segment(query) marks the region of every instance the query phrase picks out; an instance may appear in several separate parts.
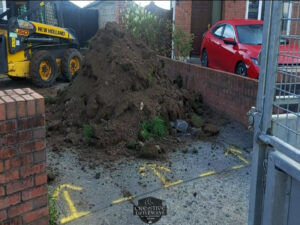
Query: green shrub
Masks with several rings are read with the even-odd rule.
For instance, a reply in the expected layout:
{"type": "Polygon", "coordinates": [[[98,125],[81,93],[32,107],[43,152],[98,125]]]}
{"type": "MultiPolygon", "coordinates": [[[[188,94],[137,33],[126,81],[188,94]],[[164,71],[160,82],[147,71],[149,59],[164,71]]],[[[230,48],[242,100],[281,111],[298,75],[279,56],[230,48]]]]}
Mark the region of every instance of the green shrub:
{"type": "Polygon", "coordinates": [[[197,128],[200,128],[204,125],[205,121],[203,118],[195,114],[193,114],[191,120],[192,125],[197,128]]]}
{"type": "Polygon", "coordinates": [[[192,47],[193,42],[194,38],[194,34],[187,33],[181,28],[176,26],[172,34],[174,45],[175,58],[181,60],[186,60],[193,48],[192,47]]]}
{"type": "Polygon", "coordinates": [[[56,98],[52,96],[45,96],[45,99],[44,100],[46,105],[51,104],[55,104],[56,102],[56,98]]]}
{"type": "Polygon", "coordinates": [[[89,143],[91,142],[91,139],[93,135],[94,131],[92,126],[88,124],[86,125],[84,125],[83,128],[83,136],[86,142],[89,143]]]}
{"type": "Polygon", "coordinates": [[[55,206],[55,204],[52,194],[49,194],[48,197],[49,213],[49,225],[58,225],[58,218],[59,214],[55,206]]]}
{"type": "Polygon", "coordinates": [[[148,80],[150,85],[153,83],[154,79],[153,73],[149,73],[148,76],[148,80]]]}
{"type": "Polygon", "coordinates": [[[164,18],[161,18],[148,12],[145,8],[139,6],[133,2],[128,2],[124,8],[121,14],[121,21],[124,26],[131,32],[133,36],[143,41],[153,50],[158,54],[164,56],[170,56],[171,50],[172,26],[172,22],[164,18]]]}
{"type": "Polygon", "coordinates": [[[142,127],[141,134],[146,140],[152,137],[152,138],[156,138],[164,136],[166,133],[167,129],[165,121],[161,118],[160,117],[156,117],[152,120],[145,121],[142,123],[142,127]]]}

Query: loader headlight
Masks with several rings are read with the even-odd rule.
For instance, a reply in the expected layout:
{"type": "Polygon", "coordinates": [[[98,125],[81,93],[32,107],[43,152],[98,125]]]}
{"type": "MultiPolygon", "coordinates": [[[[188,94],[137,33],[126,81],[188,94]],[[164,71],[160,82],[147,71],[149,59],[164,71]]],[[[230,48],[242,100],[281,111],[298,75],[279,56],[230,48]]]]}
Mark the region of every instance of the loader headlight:
{"type": "Polygon", "coordinates": [[[29,22],[25,20],[22,20],[18,19],[18,24],[19,28],[26,29],[34,29],[33,23],[32,25],[30,22],[29,22]]]}

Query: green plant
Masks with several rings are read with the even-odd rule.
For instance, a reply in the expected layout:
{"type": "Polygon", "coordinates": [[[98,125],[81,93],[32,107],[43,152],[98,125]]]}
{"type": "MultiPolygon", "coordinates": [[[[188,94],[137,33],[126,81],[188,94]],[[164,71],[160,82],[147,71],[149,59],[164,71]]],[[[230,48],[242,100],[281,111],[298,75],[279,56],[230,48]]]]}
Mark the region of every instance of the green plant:
{"type": "Polygon", "coordinates": [[[205,121],[203,118],[195,114],[193,114],[191,120],[192,125],[197,128],[200,128],[204,125],[205,121]]]}
{"type": "Polygon", "coordinates": [[[45,104],[55,104],[56,102],[56,98],[52,96],[45,96],[44,100],[45,102],[45,104]]]}
{"type": "Polygon", "coordinates": [[[154,80],[154,78],[153,73],[149,73],[148,76],[149,85],[150,84],[152,84],[154,80]]]}
{"type": "Polygon", "coordinates": [[[121,22],[136,38],[140,39],[159,55],[166,56],[170,56],[171,50],[172,26],[171,21],[164,18],[160,18],[152,14],[146,10],[142,7],[138,6],[135,2],[128,2],[124,9],[121,13],[121,22]]]}
{"type": "Polygon", "coordinates": [[[194,38],[194,34],[187,33],[181,28],[176,26],[172,34],[174,45],[175,54],[175,58],[179,59],[180,60],[186,60],[193,48],[192,47],[193,42],[194,38]]]}
{"type": "Polygon", "coordinates": [[[59,214],[55,206],[55,204],[52,194],[49,194],[48,197],[49,213],[49,225],[58,225],[58,218],[59,214]]]}
{"type": "Polygon", "coordinates": [[[161,118],[160,117],[156,117],[152,120],[145,121],[142,123],[142,127],[141,134],[146,140],[152,137],[152,138],[156,138],[164,136],[166,133],[167,129],[165,121],[161,118]]]}
{"type": "Polygon", "coordinates": [[[86,142],[89,143],[91,142],[91,138],[92,138],[94,132],[93,127],[89,124],[87,124],[83,126],[83,136],[86,142]]]}

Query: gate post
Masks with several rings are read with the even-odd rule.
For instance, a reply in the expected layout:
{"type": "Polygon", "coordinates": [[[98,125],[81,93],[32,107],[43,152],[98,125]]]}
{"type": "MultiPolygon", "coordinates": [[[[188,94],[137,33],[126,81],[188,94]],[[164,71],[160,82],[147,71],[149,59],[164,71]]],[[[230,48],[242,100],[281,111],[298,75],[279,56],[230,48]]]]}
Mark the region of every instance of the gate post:
{"type": "Polygon", "coordinates": [[[271,99],[274,97],[275,89],[276,73],[277,69],[277,60],[278,54],[281,23],[282,7],[282,1],[265,1],[265,16],[263,34],[263,42],[261,54],[260,70],[256,109],[256,113],[254,123],[254,138],[251,177],[250,200],[249,210],[248,225],[261,225],[262,217],[264,195],[265,183],[265,165],[268,153],[267,148],[267,144],[259,141],[259,136],[267,133],[271,126],[272,103],[271,99]]]}

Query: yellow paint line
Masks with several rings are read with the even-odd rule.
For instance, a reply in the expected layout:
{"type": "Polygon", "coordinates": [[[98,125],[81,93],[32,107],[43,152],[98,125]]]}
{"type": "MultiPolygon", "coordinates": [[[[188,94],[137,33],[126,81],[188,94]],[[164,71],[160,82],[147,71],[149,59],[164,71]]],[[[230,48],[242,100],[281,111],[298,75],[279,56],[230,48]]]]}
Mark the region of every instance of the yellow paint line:
{"type": "Polygon", "coordinates": [[[139,171],[141,175],[141,176],[145,177],[146,175],[146,167],[145,166],[141,166],[139,169],[139,171]]]}
{"type": "Polygon", "coordinates": [[[200,174],[200,177],[204,177],[212,175],[217,173],[215,172],[217,171],[212,170],[214,171],[210,171],[206,172],[200,174]]]}
{"type": "Polygon", "coordinates": [[[232,169],[234,170],[239,169],[245,167],[245,165],[235,165],[237,166],[233,166],[232,169]]]}
{"type": "Polygon", "coordinates": [[[91,213],[89,212],[78,212],[75,207],[73,201],[72,201],[68,192],[69,191],[64,191],[64,197],[69,207],[71,214],[70,216],[66,217],[61,219],[60,221],[62,224],[67,223],[74,220],[84,216],[86,216],[91,213]]]}
{"type": "Polygon", "coordinates": [[[168,168],[161,166],[157,166],[155,165],[156,168],[162,170],[167,171],[165,172],[170,172],[172,171],[168,168]]]}
{"type": "Polygon", "coordinates": [[[156,176],[160,179],[164,186],[165,184],[166,186],[167,181],[166,180],[155,168],[151,168],[156,176]]]}
{"type": "Polygon", "coordinates": [[[68,188],[73,190],[80,191],[84,188],[76,186],[69,184],[63,184],[61,185],[55,189],[55,191],[53,193],[53,199],[57,199],[60,192],[63,188],[68,188]]]}
{"type": "Polygon", "coordinates": [[[112,202],[112,204],[118,204],[132,199],[136,197],[134,196],[128,196],[130,197],[125,197],[117,199],[112,202]]]}
{"type": "Polygon", "coordinates": [[[247,164],[249,164],[248,160],[241,156],[242,155],[242,151],[234,148],[229,148],[228,151],[225,152],[226,157],[229,153],[230,153],[237,157],[239,160],[247,164]]]}
{"type": "Polygon", "coordinates": [[[249,164],[248,160],[247,160],[243,157],[239,155],[236,155],[239,159],[240,160],[247,164],[249,164]]]}
{"type": "Polygon", "coordinates": [[[181,182],[182,184],[183,180],[178,180],[174,182],[169,182],[171,183],[167,182],[164,186],[165,188],[180,184],[181,182]]]}
{"type": "Polygon", "coordinates": [[[242,151],[234,148],[230,148],[229,151],[232,151],[230,152],[235,153],[242,154],[242,151]]]}

